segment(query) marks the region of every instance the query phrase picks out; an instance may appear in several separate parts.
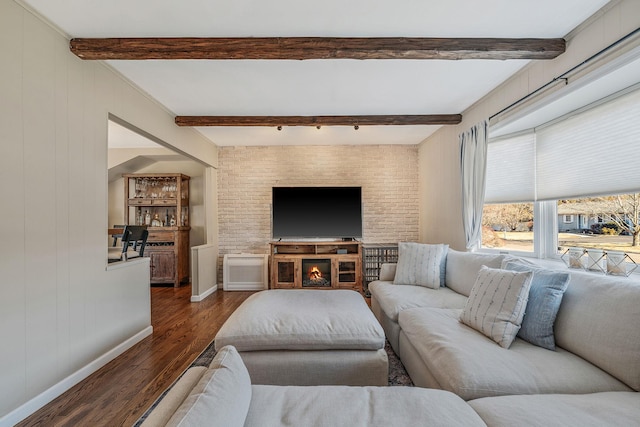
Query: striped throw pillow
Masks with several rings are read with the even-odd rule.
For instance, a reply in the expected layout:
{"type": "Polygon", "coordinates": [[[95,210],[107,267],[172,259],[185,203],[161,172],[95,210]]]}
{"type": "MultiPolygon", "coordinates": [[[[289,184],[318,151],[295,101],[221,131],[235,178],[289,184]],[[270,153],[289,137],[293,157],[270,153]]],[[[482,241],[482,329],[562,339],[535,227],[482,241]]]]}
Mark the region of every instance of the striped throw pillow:
{"type": "Polygon", "coordinates": [[[516,336],[521,326],[527,303],[533,272],[520,272],[489,268],[482,265],[460,318],[461,322],[468,326],[477,330],[490,338],[504,348],[509,348],[516,336]]]}
{"type": "Polygon", "coordinates": [[[394,280],[394,284],[407,285],[416,285],[436,289],[440,288],[443,263],[442,263],[446,245],[438,244],[425,244],[410,242],[400,242],[398,245],[398,260],[394,280]]]}

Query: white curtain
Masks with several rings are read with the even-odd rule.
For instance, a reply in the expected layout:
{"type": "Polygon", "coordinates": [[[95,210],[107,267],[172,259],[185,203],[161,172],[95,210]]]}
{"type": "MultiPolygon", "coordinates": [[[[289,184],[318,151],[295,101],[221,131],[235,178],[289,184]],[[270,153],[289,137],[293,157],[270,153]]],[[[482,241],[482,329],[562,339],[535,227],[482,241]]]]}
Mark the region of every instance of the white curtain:
{"type": "Polygon", "coordinates": [[[462,207],[463,221],[467,250],[474,251],[481,247],[481,228],[484,199],[486,175],[487,134],[488,122],[485,121],[474,126],[467,131],[459,135],[461,150],[461,170],[463,203],[462,207]]]}

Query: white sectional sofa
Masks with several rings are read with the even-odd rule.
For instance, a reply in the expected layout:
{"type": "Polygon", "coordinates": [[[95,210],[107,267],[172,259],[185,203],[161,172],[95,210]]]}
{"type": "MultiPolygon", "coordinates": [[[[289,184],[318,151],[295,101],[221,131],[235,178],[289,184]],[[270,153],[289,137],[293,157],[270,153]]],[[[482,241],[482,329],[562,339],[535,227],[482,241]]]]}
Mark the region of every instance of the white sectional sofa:
{"type": "Polygon", "coordinates": [[[248,372],[239,354],[233,346],[226,346],[219,351],[209,367],[192,368],[187,371],[143,422],[140,427],[178,426],[185,427],[226,427],[313,426],[386,427],[399,425],[406,426],[422,425],[463,427],[486,426],[482,420],[469,405],[452,393],[436,390],[408,387],[356,386],[298,386],[252,385],[248,372]]]}
{"type": "Polygon", "coordinates": [[[189,369],[143,422],[140,427],[178,426],[191,427],[209,426],[214,427],[326,426],[375,427],[427,425],[444,427],[575,425],[580,427],[611,425],[634,426],[640,419],[640,393],[626,392],[588,394],[586,398],[564,395],[513,396],[485,398],[467,402],[450,392],[416,387],[332,386],[292,386],[252,385],[248,372],[235,348],[227,345],[220,350],[209,367],[198,367],[189,369]]]}
{"type": "MultiPolygon", "coordinates": [[[[395,265],[383,265],[381,280],[370,283],[372,310],[381,323],[390,342],[417,386],[449,390],[468,401],[478,399],[471,406],[486,413],[503,406],[513,408],[521,404],[527,407],[530,397],[532,406],[553,403],[575,411],[589,407],[597,408],[600,401],[604,407],[614,407],[619,402],[622,408],[629,397],[637,406],[640,401],[640,284],[632,278],[620,278],[562,268],[553,273],[569,274],[570,279],[552,328],[556,347],[551,350],[534,345],[518,337],[509,348],[503,348],[477,330],[462,323],[459,318],[483,265],[494,268],[511,267],[522,264],[520,270],[535,269],[530,262],[499,255],[471,253],[447,250],[444,287],[434,289],[421,286],[394,284],[395,265]],[[486,403],[482,398],[514,395],[542,395],[504,398],[504,406],[499,400],[486,403]]],[[[621,421],[612,425],[628,425],[621,421]]]]}
{"type": "MultiPolygon", "coordinates": [[[[252,385],[249,374],[237,351],[231,346],[222,347],[210,366],[189,368],[147,418],[141,426],[322,426],[380,426],[403,425],[466,426],[640,426],[640,284],[636,280],[561,269],[555,272],[535,269],[530,263],[501,256],[445,250],[439,264],[441,273],[430,276],[431,288],[400,283],[394,265],[385,265],[380,281],[370,283],[372,309],[417,387],[252,385]],[[503,277],[512,278],[494,289],[515,288],[516,278],[522,285],[514,306],[521,305],[520,315],[507,320],[524,324],[536,311],[532,305],[535,280],[561,277],[560,281],[548,281],[547,285],[563,282],[559,309],[550,316],[553,328],[534,339],[525,334],[507,342],[478,326],[468,326],[469,306],[488,295],[486,283],[503,277]],[[548,338],[550,332],[553,344],[537,338],[548,338]]],[[[502,307],[507,299],[494,294],[487,300],[502,307]]],[[[430,258],[425,260],[433,271],[437,263],[430,258]]]]}

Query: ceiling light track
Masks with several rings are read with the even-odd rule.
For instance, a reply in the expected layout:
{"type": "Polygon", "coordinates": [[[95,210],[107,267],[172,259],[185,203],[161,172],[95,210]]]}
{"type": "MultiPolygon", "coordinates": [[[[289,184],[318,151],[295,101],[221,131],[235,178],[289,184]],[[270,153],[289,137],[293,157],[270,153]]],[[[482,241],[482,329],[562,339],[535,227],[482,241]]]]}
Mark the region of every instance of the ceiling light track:
{"type": "Polygon", "coordinates": [[[279,131],[283,126],[312,126],[316,127],[327,126],[348,126],[357,128],[361,126],[402,125],[455,125],[460,123],[463,115],[457,114],[438,114],[436,115],[373,115],[351,116],[175,116],[175,123],[179,126],[193,127],[204,126],[258,126],[277,127],[279,131]]]}
{"type": "Polygon", "coordinates": [[[192,59],[229,60],[254,59],[271,60],[344,59],[415,59],[419,60],[436,59],[446,60],[477,59],[505,60],[510,59],[553,59],[565,52],[565,40],[561,38],[544,39],[532,38],[420,38],[413,37],[361,38],[303,37],[279,37],[267,38],[249,37],[245,38],[75,38],[70,40],[70,50],[80,58],[88,60],[169,60],[192,59]]]}

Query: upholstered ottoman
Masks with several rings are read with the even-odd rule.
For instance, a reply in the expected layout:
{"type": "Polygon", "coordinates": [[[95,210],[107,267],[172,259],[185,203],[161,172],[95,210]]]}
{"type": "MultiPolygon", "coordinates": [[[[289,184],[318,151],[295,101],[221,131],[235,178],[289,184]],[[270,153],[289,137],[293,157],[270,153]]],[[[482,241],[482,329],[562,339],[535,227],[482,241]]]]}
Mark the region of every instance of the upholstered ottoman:
{"type": "Polygon", "coordinates": [[[278,385],[388,385],[388,360],[384,347],[385,339],[383,330],[360,294],[350,290],[267,290],[252,295],[230,316],[215,337],[216,351],[229,344],[236,347],[249,371],[252,383],[278,385]]]}

